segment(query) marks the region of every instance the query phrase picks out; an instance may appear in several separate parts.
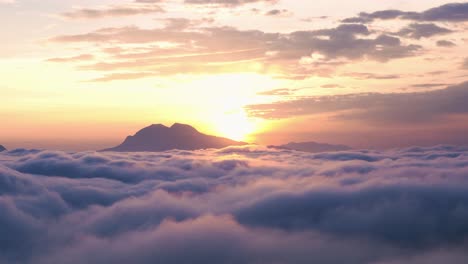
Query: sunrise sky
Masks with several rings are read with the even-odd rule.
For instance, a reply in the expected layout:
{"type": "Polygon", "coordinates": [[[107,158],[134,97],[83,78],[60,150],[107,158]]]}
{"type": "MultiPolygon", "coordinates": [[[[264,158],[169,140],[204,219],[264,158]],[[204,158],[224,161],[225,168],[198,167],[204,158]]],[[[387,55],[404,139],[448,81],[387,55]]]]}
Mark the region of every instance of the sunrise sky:
{"type": "Polygon", "coordinates": [[[170,125],[174,122],[188,123],[206,133],[262,144],[278,144],[293,141],[316,141],[368,148],[383,148],[415,145],[468,144],[468,23],[468,3],[439,0],[364,0],[360,1],[250,0],[138,0],[132,1],[76,0],[0,0],[0,16],[2,20],[2,40],[0,44],[0,119],[2,123],[0,142],[9,148],[24,147],[76,150],[98,149],[111,146],[145,126],[156,123],[170,125]]]}

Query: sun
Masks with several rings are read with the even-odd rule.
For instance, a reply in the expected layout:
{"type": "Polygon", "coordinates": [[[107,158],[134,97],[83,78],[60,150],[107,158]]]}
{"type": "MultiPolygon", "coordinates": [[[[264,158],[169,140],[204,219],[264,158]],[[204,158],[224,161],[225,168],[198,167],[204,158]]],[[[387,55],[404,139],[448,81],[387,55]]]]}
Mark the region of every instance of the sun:
{"type": "Polygon", "coordinates": [[[259,126],[257,120],[248,117],[244,110],[237,110],[239,111],[234,111],[220,114],[215,116],[214,124],[217,134],[230,139],[238,141],[246,141],[249,139],[249,135],[256,131],[259,126]]]}
{"type": "MultiPolygon", "coordinates": [[[[190,89],[197,92],[185,97],[188,104],[197,104],[193,108],[197,113],[198,117],[193,122],[199,123],[207,133],[239,141],[250,142],[254,139],[253,135],[261,129],[263,129],[264,119],[250,117],[245,109],[246,106],[262,102],[263,98],[256,94],[265,87],[274,87],[278,86],[277,81],[267,76],[257,74],[245,73],[234,73],[230,74],[222,74],[206,76],[199,76],[197,80],[192,80],[186,84],[186,89],[190,89]]],[[[182,90],[177,95],[180,97],[182,90]]]]}

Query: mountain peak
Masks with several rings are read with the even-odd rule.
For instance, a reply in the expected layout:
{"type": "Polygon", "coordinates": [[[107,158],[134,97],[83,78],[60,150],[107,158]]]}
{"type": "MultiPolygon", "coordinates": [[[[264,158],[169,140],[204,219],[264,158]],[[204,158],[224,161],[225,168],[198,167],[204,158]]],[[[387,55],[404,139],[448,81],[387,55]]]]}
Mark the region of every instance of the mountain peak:
{"type": "Polygon", "coordinates": [[[153,124],[148,127],[146,128],[168,128],[168,127],[162,124],[153,124]]]}
{"type": "Polygon", "coordinates": [[[194,132],[198,132],[195,128],[189,125],[185,124],[178,123],[174,123],[170,128],[171,130],[176,131],[181,131],[194,132]]]}
{"type": "Polygon", "coordinates": [[[0,146],[0,152],[5,151],[6,151],[6,148],[1,145],[0,146]]]}
{"type": "Polygon", "coordinates": [[[104,150],[105,151],[131,152],[150,151],[154,152],[159,151],[164,151],[173,149],[188,150],[193,150],[213,148],[222,148],[234,145],[244,145],[247,143],[234,141],[226,138],[219,137],[208,135],[201,133],[191,126],[186,124],[174,123],[170,128],[160,124],[154,124],[142,129],[132,136],[128,136],[123,143],[116,147],[104,150]]]}

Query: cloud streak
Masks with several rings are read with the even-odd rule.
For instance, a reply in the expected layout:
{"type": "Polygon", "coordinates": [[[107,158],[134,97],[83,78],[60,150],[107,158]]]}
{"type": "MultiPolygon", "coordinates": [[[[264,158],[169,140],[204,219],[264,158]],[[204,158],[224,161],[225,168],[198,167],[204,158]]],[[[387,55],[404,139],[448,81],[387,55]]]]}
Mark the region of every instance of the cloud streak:
{"type": "MultiPolygon", "coordinates": [[[[120,6],[116,5],[103,8],[99,9],[89,8],[79,8],[75,10],[68,12],[62,13],[61,16],[68,19],[95,19],[107,17],[116,17],[127,16],[148,14],[155,13],[162,13],[166,11],[158,5],[150,4],[135,4],[133,5],[124,5],[120,6]]],[[[140,1],[136,3],[141,3],[140,1]]]]}
{"type": "Polygon", "coordinates": [[[205,5],[224,6],[229,7],[255,3],[263,3],[274,4],[278,2],[278,0],[184,0],[184,3],[198,5],[205,5]]]}
{"type": "Polygon", "coordinates": [[[409,123],[429,121],[451,114],[468,114],[468,107],[464,102],[468,97],[468,83],[465,82],[459,85],[451,86],[445,89],[425,92],[403,93],[391,93],[387,94],[375,93],[357,94],[311,97],[306,97],[295,100],[283,101],[276,102],[269,104],[263,104],[247,106],[247,109],[252,116],[276,119],[296,116],[328,113],[351,110],[357,110],[357,112],[342,115],[341,118],[355,118],[369,121],[393,123],[409,123]]]}

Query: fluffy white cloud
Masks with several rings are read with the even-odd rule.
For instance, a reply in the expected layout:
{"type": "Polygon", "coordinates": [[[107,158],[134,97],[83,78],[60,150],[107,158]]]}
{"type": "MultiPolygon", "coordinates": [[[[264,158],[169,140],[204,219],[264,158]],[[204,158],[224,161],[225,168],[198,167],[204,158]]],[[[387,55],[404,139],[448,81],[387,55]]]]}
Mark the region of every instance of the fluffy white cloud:
{"type": "Polygon", "coordinates": [[[0,263],[155,263],[320,263],[417,263],[432,258],[453,263],[468,256],[465,252],[468,235],[468,148],[444,146],[429,148],[413,148],[381,152],[364,150],[312,154],[285,150],[276,150],[255,146],[248,146],[204,151],[171,151],[159,153],[72,153],[19,149],[0,154],[0,263]]]}

